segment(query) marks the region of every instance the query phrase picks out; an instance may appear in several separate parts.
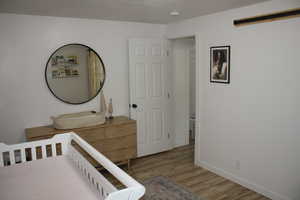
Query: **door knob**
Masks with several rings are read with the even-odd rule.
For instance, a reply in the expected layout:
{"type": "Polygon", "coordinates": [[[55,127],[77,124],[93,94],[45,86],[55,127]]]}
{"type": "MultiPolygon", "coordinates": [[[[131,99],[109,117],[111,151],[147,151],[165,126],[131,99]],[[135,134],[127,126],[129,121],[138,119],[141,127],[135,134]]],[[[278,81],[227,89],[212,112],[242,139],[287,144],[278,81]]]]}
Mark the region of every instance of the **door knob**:
{"type": "Polygon", "coordinates": [[[138,106],[136,104],[132,104],[132,108],[137,108],[138,106]]]}

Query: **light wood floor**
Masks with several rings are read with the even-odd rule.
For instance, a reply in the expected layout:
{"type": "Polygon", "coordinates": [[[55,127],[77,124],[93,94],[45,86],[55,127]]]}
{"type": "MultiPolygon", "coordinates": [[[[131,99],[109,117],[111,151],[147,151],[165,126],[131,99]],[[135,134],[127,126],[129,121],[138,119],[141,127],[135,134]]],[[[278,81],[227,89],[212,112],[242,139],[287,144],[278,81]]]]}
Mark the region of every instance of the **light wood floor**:
{"type": "MultiPolygon", "coordinates": [[[[185,187],[188,190],[202,197],[206,200],[267,200],[269,199],[233,182],[217,175],[202,168],[194,165],[194,145],[190,145],[182,147],[170,151],[138,159],[132,161],[131,169],[129,170],[125,169],[131,176],[141,182],[146,179],[157,176],[164,176],[169,178],[178,184],[185,187]]],[[[115,184],[117,183],[112,180],[115,184]]]]}

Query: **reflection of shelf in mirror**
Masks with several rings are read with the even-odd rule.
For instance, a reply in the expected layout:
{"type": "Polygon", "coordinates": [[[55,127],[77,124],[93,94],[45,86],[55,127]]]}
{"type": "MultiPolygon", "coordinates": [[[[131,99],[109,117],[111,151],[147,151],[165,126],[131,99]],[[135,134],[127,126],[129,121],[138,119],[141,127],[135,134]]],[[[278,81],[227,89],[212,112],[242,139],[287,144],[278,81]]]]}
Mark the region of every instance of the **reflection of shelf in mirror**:
{"type": "Polygon", "coordinates": [[[52,79],[62,78],[66,78],[79,77],[80,74],[79,73],[78,69],[71,67],[65,67],[59,66],[61,67],[52,68],[52,79]]]}
{"type": "Polygon", "coordinates": [[[81,77],[78,75],[70,75],[72,76],[58,77],[52,77],[52,79],[59,79],[72,78],[77,78],[81,77]]]}
{"type": "Polygon", "coordinates": [[[50,65],[53,67],[61,67],[59,66],[68,67],[74,67],[74,64],[76,66],[80,63],[75,63],[61,62],[63,63],[58,63],[54,65],[50,65]]]}
{"type": "Polygon", "coordinates": [[[51,59],[51,64],[52,66],[56,66],[62,64],[75,65],[79,64],[78,59],[78,57],[73,55],[74,56],[69,56],[59,55],[61,56],[56,56],[51,59]]]}

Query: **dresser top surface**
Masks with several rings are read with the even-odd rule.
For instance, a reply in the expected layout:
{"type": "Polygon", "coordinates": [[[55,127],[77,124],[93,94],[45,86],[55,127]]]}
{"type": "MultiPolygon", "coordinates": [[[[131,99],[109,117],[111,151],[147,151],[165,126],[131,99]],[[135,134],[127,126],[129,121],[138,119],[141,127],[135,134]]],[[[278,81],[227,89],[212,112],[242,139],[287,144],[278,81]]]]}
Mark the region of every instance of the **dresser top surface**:
{"type": "Polygon", "coordinates": [[[127,118],[129,117],[123,116],[117,116],[112,119],[106,120],[107,121],[103,124],[95,126],[86,127],[74,129],[70,129],[64,130],[56,129],[51,125],[37,127],[29,128],[25,129],[26,137],[27,139],[31,138],[47,136],[48,135],[52,135],[60,133],[65,133],[78,130],[92,129],[99,128],[104,128],[108,126],[115,126],[123,124],[134,123],[137,121],[127,118]]]}

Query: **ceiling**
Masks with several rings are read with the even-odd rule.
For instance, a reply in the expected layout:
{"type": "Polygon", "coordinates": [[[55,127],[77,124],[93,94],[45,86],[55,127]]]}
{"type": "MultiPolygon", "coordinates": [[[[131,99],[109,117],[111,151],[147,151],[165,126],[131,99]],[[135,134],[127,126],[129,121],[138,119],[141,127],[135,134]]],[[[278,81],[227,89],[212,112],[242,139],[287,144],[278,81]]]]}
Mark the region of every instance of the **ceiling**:
{"type": "Polygon", "coordinates": [[[48,16],[71,17],[79,18],[102,19],[110,20],[129,21],[165,24],[174,22],[198,16],[209,14],[226,10],[245,6],[265,1],[267,0],[0,0],[0,12],[48,16]],[[170,12],[174,10],[175,9],[181,13],[179,16],[170,16],[170,12]]]}

